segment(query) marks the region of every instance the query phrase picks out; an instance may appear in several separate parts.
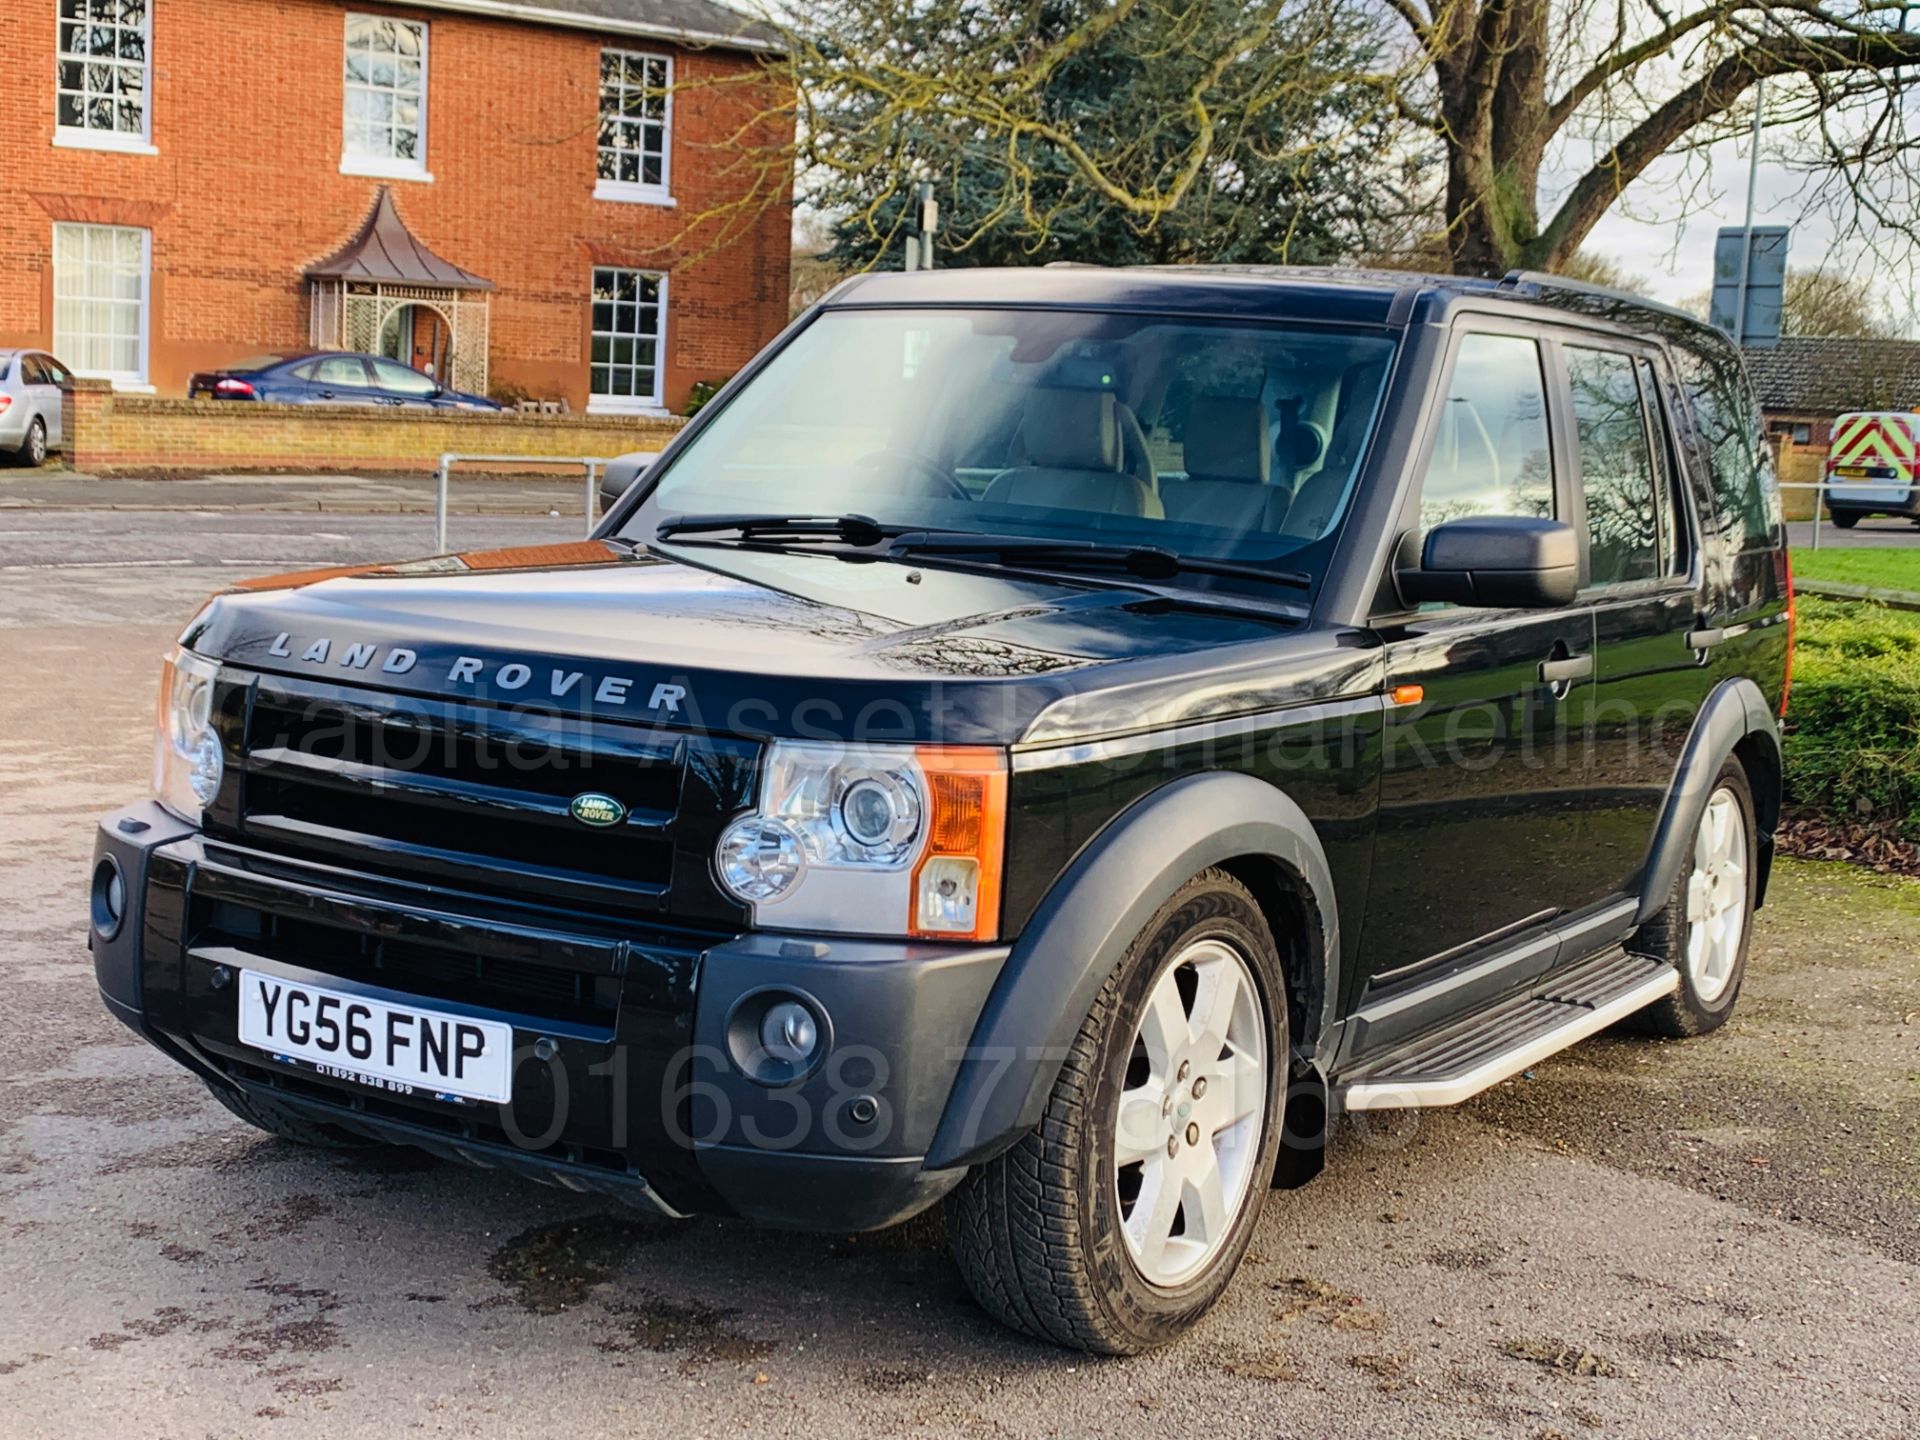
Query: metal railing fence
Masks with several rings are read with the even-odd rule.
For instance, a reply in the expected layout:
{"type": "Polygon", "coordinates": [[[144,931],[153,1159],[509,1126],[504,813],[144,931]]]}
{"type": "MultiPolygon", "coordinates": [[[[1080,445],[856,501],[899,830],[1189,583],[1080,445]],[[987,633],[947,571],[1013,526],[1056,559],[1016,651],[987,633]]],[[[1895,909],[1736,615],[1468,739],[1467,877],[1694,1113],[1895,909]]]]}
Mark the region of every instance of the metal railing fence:
{"type": "Polygon", "coordinates": [[[611,461],[606,457],[553,457],[529,455],[493,455],[449,452],[441,454],[437,474],[435,520],[435,553],[444,554],[447,550],[450,481],[453,467],[459,464],[500,464],[585,467],[584,507],[586,535],[590,537],[598,520],[598,481],[600,473],[611,461]]]}

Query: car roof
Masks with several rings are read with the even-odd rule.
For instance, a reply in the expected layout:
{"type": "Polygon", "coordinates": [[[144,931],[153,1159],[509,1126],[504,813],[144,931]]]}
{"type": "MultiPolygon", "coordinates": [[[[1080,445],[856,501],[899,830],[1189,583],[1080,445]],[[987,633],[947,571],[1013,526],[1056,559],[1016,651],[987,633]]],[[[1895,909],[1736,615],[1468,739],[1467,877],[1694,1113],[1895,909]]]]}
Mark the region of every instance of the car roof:
{"type": "Polygon", "coordinates": [[[316,357],[320,352],[300,350],[290,350],[246,357],[221,366],[211,367],[212,373],[254,373],[273,369],[316,357]]]}
{"type": "Polygon", "coordinates": [[[821,302],[830,309],[901,305],[1078,307],[1311,320],[1370,325],[1399,325],[1419,320],[1436,321],[1462,302],[1497,302],[1629,326],[1653,322],[1668,330],[1675,322],[1714,337],[1721,334],[1688,313],[1636,295],[1536,272],[1513,271],[1500,279],[1345,267],[1214,265],[1108,267],[1070,263],[1024,268],[963,268],[910,272],[870,272],[847,279],[821,302]]]}

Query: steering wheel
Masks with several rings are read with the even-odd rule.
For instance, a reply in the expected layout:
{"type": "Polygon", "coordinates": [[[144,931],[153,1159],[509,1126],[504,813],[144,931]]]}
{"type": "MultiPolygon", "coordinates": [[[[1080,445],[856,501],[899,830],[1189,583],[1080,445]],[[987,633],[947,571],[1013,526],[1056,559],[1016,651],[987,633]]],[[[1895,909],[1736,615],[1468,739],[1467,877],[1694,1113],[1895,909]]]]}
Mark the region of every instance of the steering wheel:
{"type": "Polygon", "coordinates": [[[919,489],[928,498],[972,501],[972,495],[950,472],[926,456],[900,450],[886,449],[870,453],[856,462],[856,469],[868,471],[908,471],[920,482],[919,489]]]}

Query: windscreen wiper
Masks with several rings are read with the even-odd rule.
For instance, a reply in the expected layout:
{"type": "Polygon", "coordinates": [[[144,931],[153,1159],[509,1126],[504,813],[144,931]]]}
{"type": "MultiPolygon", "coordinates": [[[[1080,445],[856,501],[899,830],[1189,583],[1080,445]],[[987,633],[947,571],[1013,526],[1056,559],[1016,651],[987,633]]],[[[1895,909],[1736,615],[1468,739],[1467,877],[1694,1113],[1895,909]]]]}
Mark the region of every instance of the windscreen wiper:
{"type": "Polygon", "coordinates": [[[883,523],[861,514],[847,514],[836,516],[787,516],[768,514],[727,514],[703,516],[684,516],[662,522],[655,531],[655,540],[672,541],[691,536],[736,538],[741,541],[785,541],[818,539],[837,540],[856,547],[874,547],[897,535],[924,528],[883,523]]]}
{"type": "Polygon", "coordinates": [[[888,557],[927,556],[963,560],[979,557],[1032,564],[1058,570],[1117,570],[1138,581],[1166,581],[1183,573],[1247,579],[1299,589],[1312,589],[1313,577],[1305,572],[1269,569],[1258,565],[1181,554],[1163,547],[1035,537],[884,522],[860,514],[791,516],[763,513],[681,517],[662,522],[655,531],[655,541],[688,544],[773,543],[836,541],[859,550],[878,551],[888,557]]]}
{"type": "Polygon", "coordinates": [[[1055,569],[1117,569],[1140,580],[1165,581],[1184,573],[1248,579],[1300,589],[1312,589],[1314,577],[1302,571],[1270,569],[1253,564],[1186,555],[1159,546],[1112,544],[1092,541],[1052,540],[1021,536],[959,531],[902,530],[892,538],[888,552],[897,555],[988,555],[1011,561],[1027,561],[1055,569]]]}

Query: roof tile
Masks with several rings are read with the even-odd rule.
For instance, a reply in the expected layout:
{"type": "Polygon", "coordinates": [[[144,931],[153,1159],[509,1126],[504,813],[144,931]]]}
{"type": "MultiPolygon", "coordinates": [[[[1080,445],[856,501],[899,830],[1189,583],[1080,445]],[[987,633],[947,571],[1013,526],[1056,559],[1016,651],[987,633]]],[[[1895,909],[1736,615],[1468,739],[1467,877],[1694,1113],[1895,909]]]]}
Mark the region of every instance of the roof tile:
{"type": "Polygon", "coordinates": [[[1764,409],[1826,415],[1865,410],[1920,410],[1920,341],[1822,337],[1784,337],[1775,346],[1746,348],[1742,353],[1764,409]]]}

